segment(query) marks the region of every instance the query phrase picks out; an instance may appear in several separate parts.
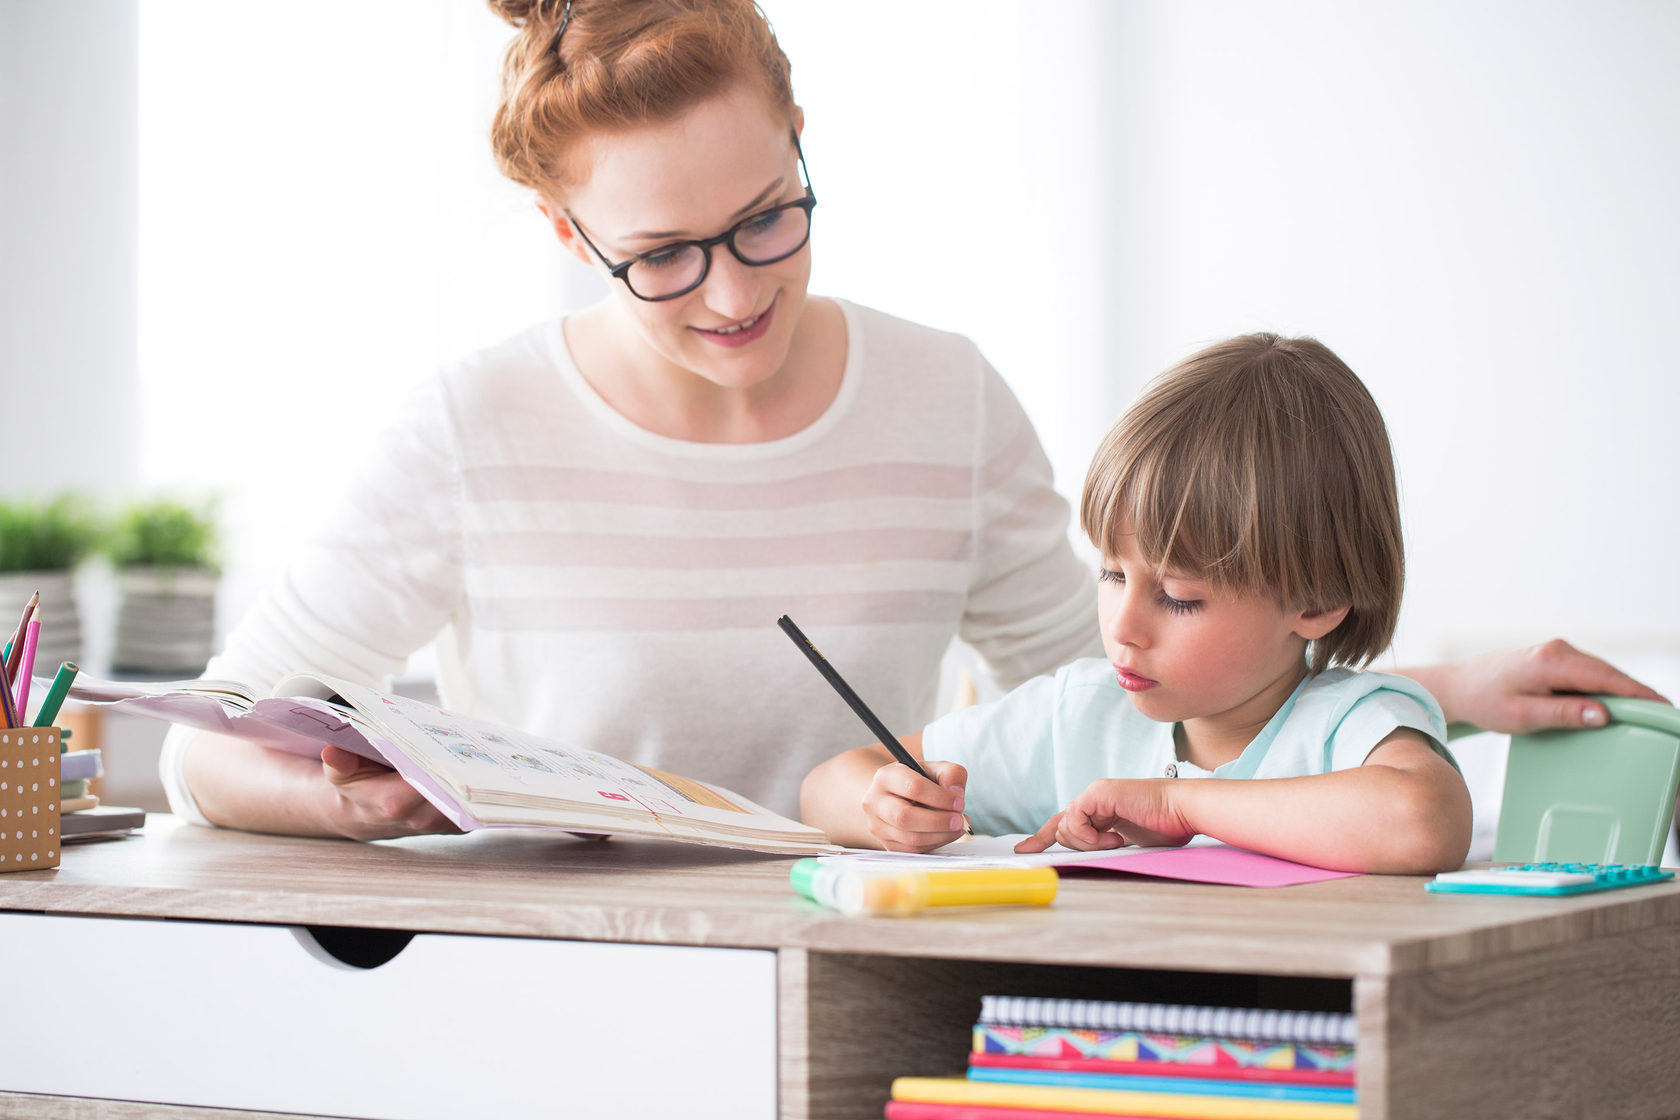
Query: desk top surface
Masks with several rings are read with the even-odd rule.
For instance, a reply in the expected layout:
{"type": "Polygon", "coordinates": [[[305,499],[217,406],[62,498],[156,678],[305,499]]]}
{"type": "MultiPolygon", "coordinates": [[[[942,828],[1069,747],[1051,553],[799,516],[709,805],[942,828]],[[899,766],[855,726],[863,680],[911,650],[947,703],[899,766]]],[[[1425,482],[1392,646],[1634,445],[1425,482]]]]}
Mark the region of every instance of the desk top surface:
{"type": "Polygon", "coordinates": [[[1092,872],[1066,875],[1054,906],[932,911],[913,918],[846,918],[817,906],[791,891],[786,858],[675,843],[634,840],[593,841],[540,831],[506,830],[365,844],[268,836],[194,827],[165,815],[151,815],[142,833],[125,839],[67,845],[58,869],[0,874],[0,909],[66,914],[380,927],[427,931],[586,940],[821,951],[1157,969],[1193,969],[1339,977],[1388,975],[1495,958],[1680,922],[1680,881],[1566,898],[1434,895],[1419,877],[1368,876],[1272,889],[1213,886],[1092,872]]]}

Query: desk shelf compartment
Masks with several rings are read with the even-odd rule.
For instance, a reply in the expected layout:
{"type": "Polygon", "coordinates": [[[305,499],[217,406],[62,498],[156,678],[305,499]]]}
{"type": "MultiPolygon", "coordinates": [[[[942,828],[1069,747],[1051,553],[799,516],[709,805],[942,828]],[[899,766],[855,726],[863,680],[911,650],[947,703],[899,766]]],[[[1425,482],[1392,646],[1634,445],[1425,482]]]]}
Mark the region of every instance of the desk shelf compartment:
{"type": "Polygon", "coordinates": [[[1353,983],[1348,979],[1055,965],[783,950],[781,965],[783,1012],[783,1116],[790,1120],[832,1120],[881,1115],[895,1076],[964,1076],[982,995],[995,994],[1336,1011],[1353,1010],[1353,983]]]}
{"type": "Polygon", "coordinates": [[[336,961],[303,927],[0,913],[0,940],[10,960],[32,964],[12,971],[6,996],[12,1008],[58,1005],[83,998],[84,1043],[37,1029],[31,1016],[7,1015],[0,1029],[0,1091],[387,1120],[454,1120],[466,1116],[530,1116],[563,1104],[567,1116],[775,1117],[777,957],[771,951],[420,934],[378,968],[358,968],[336,961]]]}

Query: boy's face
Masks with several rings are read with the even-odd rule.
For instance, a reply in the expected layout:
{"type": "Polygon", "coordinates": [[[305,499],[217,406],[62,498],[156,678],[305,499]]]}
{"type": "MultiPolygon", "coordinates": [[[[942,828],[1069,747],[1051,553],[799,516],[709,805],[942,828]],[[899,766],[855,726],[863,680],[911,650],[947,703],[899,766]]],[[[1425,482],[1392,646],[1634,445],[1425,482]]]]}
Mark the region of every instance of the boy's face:
{"type": "Polygon", "coordinates": [[[1159,722],[1182,722],[1194,738],[1198,725],[1214,732],[1262,726],[1304,674],[1308,639],[1322,636],[1325,614],[1291,611],[1267,594],[1217,591],[1204,579],[1170,572],[1158,573],[1138,556],[1133,535],[1126,533],[1117,540],[1115,554],[1105,557],[1099,585],[1099,620],[1106,652],[1120,683],[1141,713],[1159,722]]]}

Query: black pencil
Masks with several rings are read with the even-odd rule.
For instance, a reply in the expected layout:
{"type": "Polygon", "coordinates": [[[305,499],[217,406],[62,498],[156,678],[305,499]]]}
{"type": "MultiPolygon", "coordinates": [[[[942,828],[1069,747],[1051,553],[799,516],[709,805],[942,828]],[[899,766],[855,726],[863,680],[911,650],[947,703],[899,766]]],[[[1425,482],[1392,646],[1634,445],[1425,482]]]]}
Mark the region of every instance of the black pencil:
{"type": "Polygon", "coordinates": [[[923,777],[938,784],[851,688],[826,659],[787,615],[778,619],[778,625],[806,655],[812,663],[896,760],[923,777]]]}

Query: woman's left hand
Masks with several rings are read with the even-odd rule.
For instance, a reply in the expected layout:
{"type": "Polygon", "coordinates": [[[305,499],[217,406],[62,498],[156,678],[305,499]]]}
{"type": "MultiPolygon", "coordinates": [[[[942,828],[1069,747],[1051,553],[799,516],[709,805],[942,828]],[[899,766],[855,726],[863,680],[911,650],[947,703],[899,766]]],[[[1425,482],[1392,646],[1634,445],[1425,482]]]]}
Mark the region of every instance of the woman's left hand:
{"type": "Polygon", "coordinates": [[[1665,697],[1596,656],[1583,652],[1560,638],[1524,649],[1503,651],[1459,662],[1403,672],[1428,688],[1442,705],[1449,721],[1469,723],[1485,731],[1520,734],[1542,729],[1602,726],[1608,718],[1604,706],[1583,694],[1607,694],[1667,702],[1665,697]]]}

